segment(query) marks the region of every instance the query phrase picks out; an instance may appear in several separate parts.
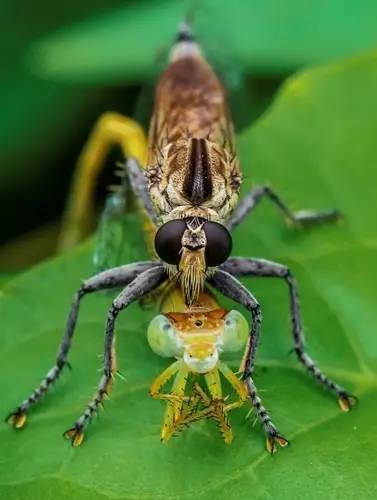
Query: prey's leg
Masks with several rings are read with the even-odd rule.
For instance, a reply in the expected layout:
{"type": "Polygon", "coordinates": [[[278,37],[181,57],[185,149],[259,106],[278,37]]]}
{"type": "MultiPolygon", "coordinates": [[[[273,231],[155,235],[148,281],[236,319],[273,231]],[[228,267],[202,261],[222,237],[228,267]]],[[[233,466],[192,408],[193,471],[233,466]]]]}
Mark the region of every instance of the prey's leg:
{"type": "Polygon", "coordinates": [[[229,230],[233,230],[238,224],[242,222],[247,215],[256,207],[263,198],[268,198],[282,213],[292,224],[299,226],[306,226],[324,223],[334,221],[340,218],[341,215],[339,211],[335,210],[320,211],[310,210],[304,210],[296,212],[292,212],[276,193],[267,186],[258,186],[254,188],[240,201],[226,225],[229,230]]]}
{"type": "Polygon", "coordinates": [[[289,269],[285,266],[269,261],[263,259],[231,258],[220,267],[224,270],[235,276],[250,276],[273,277],[284,279],[288,286],[290,301],[290,307],[292,326],[292,331],[294,342],[294,349],[299,360],[310,374],[323,386],[333,392],[337,395],[340,408],[344,411],[349,411],[355,400],[345,389],[323,374],[311,357],[305,352],[304,337],[302,329],[300,309],[297,286],[297,283],[289,269]]]}
{"type": "Polygon", "coordinates": [[[151,390],[151,395],[160,399],[167,399],[167,404],[161,429],[161,442],[167,442],[173,435],[173,434],[181,429],[183,425],[182,418],[182,412],[184,401],[189,402],[189,397],[185,396],[186,384],[187,386],[188,370],[187,366],[181,359],[171,366],[177,365],[175,379],[171,391],[167,394],[153,395],[151,390]]]}
{"type": "Polygon", "coordinates": [[[76,421],[73,427],[66,432],[65,436],[71,440],[74,446],[80,445],[84,436],[84,429],[96,413],[106,397],[109,385],[113,377],[113,355],[112,350],[114,335],[115,322],[120,312],[133,302],[139,299],[144,295],[159,285],[166,277],[164,268],[160,265],[155,265],[141,273],[132,281],[124,289],[113,302],[111,307],[108,313],[105,334],[103,373],[100,380],[95,394],[83,413],[76,421]]]}
{"type": "MultiPolygon", "coordinates": [[[[174,435],[181,431],[185,428],[194,423],[206,418],[214,418],[214,411],[215,409],[213,403],[210,399],[204,392],[198,383],[195,383],[192,390],[191,394],[180,398],[181,404],[180,412],[174,417],[172,410],[168,405],[164,419],[164,423],[161,434],[161,440],[165,442],[169,440],[174,435]]],[[[186,387],[186,379],[182,382],[186,387]]]]}
{"type": "MultiPolygon", "coordinates": [[[[164,385],[181,369],[182,365],[182,361],[176,361],[167,367],[153,382],[150,388],[149,393],[152,398],[157,399],[162,399],[167,400],[171,397],[170,393],[166,394],[161,392],[164,385]]],[[[174,399],[174,395],[173,397],[170,399],[174,399]]]]}
{"type": "Polygon", "coordinates": [[[230,274],[222,270],[218,270],[213,277],[209,279],[209,283],[212,285],[224,295],[239,303],[251,312],[252,320],[252,324],[248,340],[245,351],[244,360],[242,368],[245,387],[248,397],[265,432],[267,437],[267,450],[271,453],[276,452],[276,443],[284,447],[289,443],[279,432],[276,427],[272,422],[267,410],[263,405],[252,377],[254,369],[255,356],[261,328],[262,317],[260,305],[250,292],[235,278],[230,274]]]}
{"type": "Polygon", "coordinates": [[[141,165],[145,165],[147,150],[147,144],[145,135],[141,127],[133,120],[116,113],[106,113],[100,117],[91,134],[79,158],[72,183],[72,187],[66,208],[59,245],[61,249],[69,248],[82,239],[88,232],[88,224],[93,216],[93,195],[96,182],[102,170],[107,155],[111,148],[119,145],[125,158],[136,158],[141,165]]]}
{"type": "Polygon", "coordinates": [[[157,377],[150,388],[150,394],[153,398],[158,399],[167,400],[167,406],[165,412],[161,429],[161,441],[166,442],[175,434],[192,423],[212,415],[212,410],[211,401],[196,383],[191,395],[185,395],[188,376],[189,375],[187,366],[181,359],[172,364],[157,377]],[[175,374],[175,379],[170,393],[161,393],[162,388],[175,374]],[[204,410],[200,407],[200,403],[204,403],[205,407],[204,410]]]}
{"type": "Polygon", "coordinates": [[[233,432],[225,411],[225,406],[222,391],[222,387],[218,368],[215,369],[204,375],[207,386],[211,397],[210,404],[212,408],[211,416],[215,419],[225,444],[231,444],[233,440],[233,432]]]}
{"type": "Polygon", "coordinates": [[[238,408],[244,404],[247,399],[247,393],[244,384],[237,377],[229,367],[225,363],[218,361],[218,369],[228,381],[234,389],[239,397],[238,401],[233,402],[225,405],[224,410],[226,413],[234,409],[238,408]]]}
{"type": "Polygon", "coordinates": [[[119,286],[125,286],[137,277],[141,273],[151,268],[161,268],[157,262],[141,262],[139,263],[126,265],[103,272],[85,281],[75,295],[68,318],[64,335],[60,344],[57,356],[55,363],[38,386],[7,418],[9,423],[18,429],[23,427],[26,421],[26,414],[30,407],[34,405],[40,401],[60,375],[63,369],[68,363],[68,354],[70,349],[79,311],[81,299],[86,295],[100,290],[113,288],[119,286]]]}

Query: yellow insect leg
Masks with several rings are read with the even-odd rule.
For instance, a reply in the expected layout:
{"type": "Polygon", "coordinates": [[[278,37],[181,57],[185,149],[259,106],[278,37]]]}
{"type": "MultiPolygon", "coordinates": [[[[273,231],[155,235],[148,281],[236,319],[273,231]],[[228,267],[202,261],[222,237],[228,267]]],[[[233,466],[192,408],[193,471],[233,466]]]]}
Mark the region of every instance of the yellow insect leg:
{"type": "Polygon", "coordinates": [[[181,359],[172,364],[157,377],[150,388],[150,394],[153,398],[158,399],[167,400],[167,406],[163,420],[161,432],[161,441],[167,442],[176,430],[176,421],[180,416],[182,409],[182,405],[185,398],[185,392],[188,373],[188,369],[181,359]],[[162,388],[176,373],[176,375],[171,392],[167,393],[162,393],[160,392],[162,388]]]}
{"type": "Polygon", "coordinates": [[[218,369],[216,368],[205,374],[205,376],[204,377],[211,395],[212,399],[217,400],[223,399],[222,398],[222,388],[218,369]]]}
{"type": "Polygon", "coordinates": [[[177,429],[176,423],[179,419],[181,415],[188,375],[188,368],[182,361],[180,368],[176,376],[171,392],[170,397],[173,396],[169,401],[165,412],[161,430],[161,441],[166,442],[169,440],[177,429]]]}
{"type": "Polygon", "coordinates": [[[181,366],[182,362],[183,361],[179,360],[171,364],[167,369],[166,369],[155,379],[150,388],[149,392],[152,397],[156,399],[167,399],[166,394],[161,394],[161,390],[164,385],[178,372],[181,366]]]}
{"type": "Polygon", "coordinates": [[[242,406],[247,399],[247,394],[246,389],[243,383],[239,380],[231,369],[225,364],[219,361],[218,363],[218,367],[220,371],[232,386],[235,390],[239,397],[239,400],[233,403],[231,403],[225,406],[224,411],[227,412],[238,407],[242,406]]]}
{"type": "Polygon", "coordinates": [[[93,217],[93,201],[96,182],[101,172],[107,155],[112,147],[119,145],[124,156],[136,158],[141,165],[145,167],[147,152],[147,141],[142,127],[134,120],[112,112],[103,115],[99,118],[82,151],[78,160],[65,213],[59,244],[59,249],[66,249],[78,242],[86,235],[89,229],[88,225],[93,217]]]}
{"type": "Polygon", "coordinates": [[[226,444],[230,444],[233,440],[233,433],[229,422],[226,416],[224,408],[225,408],[222,393],[222,389],[219,371],[216,367],[215,369],[211,371],[205,375],[205,379],[211,396],[211,401],[210,405],[212,406],[213,410],[212,412],[213,416],[218,423],[222,436],[226,444]]]}

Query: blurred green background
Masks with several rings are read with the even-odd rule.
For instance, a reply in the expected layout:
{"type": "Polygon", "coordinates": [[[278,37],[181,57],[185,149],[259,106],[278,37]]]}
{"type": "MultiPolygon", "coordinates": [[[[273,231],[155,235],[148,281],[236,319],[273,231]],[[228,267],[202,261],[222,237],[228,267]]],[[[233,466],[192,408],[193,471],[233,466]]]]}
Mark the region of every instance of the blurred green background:
{"type": "MultiPolygon", "coordinates": [[[[93,271],[91,243],[31,268],[32,264],[54,253],[56,236],[76,158],[95,120],[104,111],[115,110],[147,121],[152,88],[180,21],[188,11],[194,13],[194,31],[229,90],[245,179],[243,193],[254,183],[270,183],[293,209],[340,207],[346,217],[338,224],[301,232],[286,227],[274,208],[266,202],[234,233],[234,255],[255,255],[290,265],[299,282],[308,350],[325,372],[360,397],[360,406],[348,414],[342,414],[332,396],[321,391],[303,372],[297,361],[286,354],[291,348],[286,285],[269,280],[244,280],[263,305],[264,321],[255,377],[269,411],[292,445],[272,458],[265,452],[262,432],[252,419],[245,421],[246,407],[231,415],[236,441],[225,448],[211,422],[200,422],[163,447],[159,441],[159,429],[164,407],[148,397],[148,386],[168,362],[153,355],[143,335],[154,312],[134,306],[119,320],[119,365],[127,381],[118,380],[104,414],[89,427],[84,447],[74,451],[60,436],[83,408],[97,382],[104,320],[110,299],[109,295],[90,296],[83,306],[72,356],[73,370],[34,412],[24,432],[14,432],[4,423],[0,428],[0,498],[95,499],[265,499],[373,499],[377,497],[375,420],[377,412],[377,359],[375,289],[377,278],[376,186],[377,182],[377,2],[370,0],[275,0],[129,1],[67,1],[62,4],[1,2],[0,197],[1,236],[0,259],[0,311],[1,324],[0,375],[1,413],[5,416],[39,380],[54,357],[72,295],[80,281],[93,271]]],[[[145,258],[139,224],[131,213],[124,262],[145,258]]],[[[112,177],[115,151],[98,186],[98,206],[112,177]]],[[[228,361],[236,371],[239,356],[228,361]]]]}

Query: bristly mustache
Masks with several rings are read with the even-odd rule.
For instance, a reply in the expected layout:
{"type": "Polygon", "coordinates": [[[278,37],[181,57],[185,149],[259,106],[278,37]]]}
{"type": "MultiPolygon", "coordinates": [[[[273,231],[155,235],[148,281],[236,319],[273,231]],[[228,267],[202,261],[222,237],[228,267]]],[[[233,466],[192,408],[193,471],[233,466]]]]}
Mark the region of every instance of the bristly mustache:
{"type": "Polygon", "coordinates": [[[200,293],[203,289],[206,278],[206,264],[205,260],[204,249],[193,251],[183,247],[181,260],[179,268],[179,277],[183,294],[187,305],[192,305],[197,301],[200,293]]]}

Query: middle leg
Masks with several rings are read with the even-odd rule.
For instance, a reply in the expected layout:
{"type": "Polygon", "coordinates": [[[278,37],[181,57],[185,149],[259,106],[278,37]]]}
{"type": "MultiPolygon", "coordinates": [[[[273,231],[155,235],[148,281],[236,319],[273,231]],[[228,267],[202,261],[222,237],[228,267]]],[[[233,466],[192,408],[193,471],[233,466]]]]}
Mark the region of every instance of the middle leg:
{"type": "Polygon", "coordinates": [[[298,227],[303,226],[315,225],[324,223],[334,221],[340,218],[340,212],[334,209],[325,211],[307,210],[303,210],[296,212],[291,211],[279,196],[267,186],[257,186],[249,191],[243,199],[239,203],[231,216],[227,222],[226,226],[231,231],[247,217],[263,198],[268,198],[290,222],[298,227]]]}
{"type": "Polygon", "coordinates": [[[103,402],[107,394],[108,388],[111,383],[113,376],[114,359],[113,358],[113,347],[115,331],[115,322],[119,313],[129,305],[160,285],[166,278],[165,270],[161,264],[150,268],[140,274],[117,296],[108,312],[105,335],[103,366],[103,372],[94,396],[82,414],[76,421],[73,427],[65,432],[64,436],[71,440],[73,446],[78,446],[82,443],[84,436],[84,430],[103,402]]]}
{"type": "Polygon", "coordinates": [[[291,320],[292,322],[292,331],[294,342],[294,350],[299,360],[310,374],[324,387],[332,391],[337,395],[340,408],[344,411],[349,411],[355,400],[343,387],[336,383],[324,374],[317,366],[314,360],[305,352],[305,344],[301,321],[300,307],[298,295],[297,284],[295,279],[288,267],[282,265],[274,262],[262,259],[242,258],[231,258],[220,267],[225,271],[235,276],[249,276],[272,277],[283,279],[287,283],[289,291],[291,320]]]}

